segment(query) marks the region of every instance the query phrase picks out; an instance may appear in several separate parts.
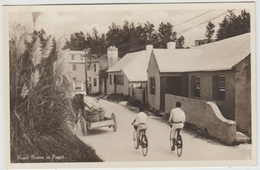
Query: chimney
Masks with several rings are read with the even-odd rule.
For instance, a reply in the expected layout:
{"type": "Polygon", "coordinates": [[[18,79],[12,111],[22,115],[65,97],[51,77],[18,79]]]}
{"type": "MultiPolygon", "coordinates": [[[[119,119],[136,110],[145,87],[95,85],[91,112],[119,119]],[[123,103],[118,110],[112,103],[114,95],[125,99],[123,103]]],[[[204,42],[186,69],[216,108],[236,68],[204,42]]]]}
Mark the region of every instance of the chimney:
{"type": "Polygon", "coordinates": [[[146,45],[146,65],[148,68],[148,65],[150,58],[153,47],[153,45],[146,45]]]}
{"type": "Polygon", "coordinates": [[[167,45],[167,49],[173,50],[176,49],[176,42],[168,42],[167,45]]]}
{"type": "Polygon", "coordinates": [[[107,59],[108,63],[108,69],[112,67],[118,60],[118,49],[114,46],[110,46],[107,50],[107,57],[108,61],[107,59]]]}

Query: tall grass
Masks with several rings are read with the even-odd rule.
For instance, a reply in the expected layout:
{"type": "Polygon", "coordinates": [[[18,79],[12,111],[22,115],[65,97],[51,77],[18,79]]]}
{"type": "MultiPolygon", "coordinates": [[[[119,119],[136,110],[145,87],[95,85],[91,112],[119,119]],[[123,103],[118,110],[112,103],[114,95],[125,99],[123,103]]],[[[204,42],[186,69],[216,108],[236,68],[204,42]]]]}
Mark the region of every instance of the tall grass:
{"type": "Polygon", "coordinates": [[[63,38],[56,40],[50,36],[48,37],[44,36],[44,31],[29,33],[27,28],[15,23],[10,26],[9,57],[10,55],[10,121],[11,149],[11,155],[13,158],[17,154],[31,150],[34,154],[41,153],[52,153],[54,146],[61,147],[54,137],[62,133],[64,126],[73,115],[71,111],[71,87],[66,75],[65,63],[62,57],[62,49],[65,42],[63,38]]]}

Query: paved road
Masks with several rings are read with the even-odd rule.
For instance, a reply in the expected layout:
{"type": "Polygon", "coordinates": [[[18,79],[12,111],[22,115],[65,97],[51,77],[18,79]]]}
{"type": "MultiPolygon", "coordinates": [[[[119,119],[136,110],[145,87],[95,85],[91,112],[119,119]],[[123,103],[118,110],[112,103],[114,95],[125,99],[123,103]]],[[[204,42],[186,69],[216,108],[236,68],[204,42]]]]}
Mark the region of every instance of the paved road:
{"type": "Polygon", "coordinates": [[[114,133],[112,128],[105,127],[96,129],[89,130],[86,136],[82,136],[82,134],[78,133],[79,138],[94,148],[99,156],[106,162],[125,161],[178,161],[183,160],[187,161],[209,160],[213,161],[218,160],[243,160],[251,158],[251,144],[245,144],[237,146],[224,146],[215,142],[196,138],[192,135],[182,130],[182,135],[184,142],[184,149],[181,157],[178,157],[176,151],[170,151],[169,136],[170,129],[168,125],[155,118],[156,117],[149,116],[147,134],[149,142],[149,148],[148,155],[144,157],[140,148],[139,150],[134,149],[133,142],[132,143],[133,128],[131,125],[136,113],[133,112],[121,105],[103,100],[99,103],[106,109],[106,116],[110,117],[112,112],[115,113],[117,121],[117,131],[114,133]]]}

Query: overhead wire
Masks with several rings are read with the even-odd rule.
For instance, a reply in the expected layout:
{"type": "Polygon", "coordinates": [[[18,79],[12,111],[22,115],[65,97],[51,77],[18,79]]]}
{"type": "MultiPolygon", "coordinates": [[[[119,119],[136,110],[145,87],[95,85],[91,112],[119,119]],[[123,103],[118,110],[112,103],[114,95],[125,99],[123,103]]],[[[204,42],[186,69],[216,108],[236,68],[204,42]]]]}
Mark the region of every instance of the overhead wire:
{"type": "Polygon", "coordinates": [[[214,11],[214,9],[212,10],[210,10],[203,13],[194,17],[187,20],[183,22],[176,25],[173,26],[176,27],[188,22],[202,16],[210,12],[214,11]]]}
{"type": "MultiPolygon", "coordinates": [[[[202,16],[206,14],[215,10],[216,9],[211,9],[213,10],[210,10],[200,14],[201,15],[198,15],[185,21],[176,25],[173,26],[176,27],[188,22],[202,16]]],[[[123,47],[127,45],[130,45],[131,43],[138,42],[140,39],[139,40],[133,41],[129,43],[118,46],[116,47],[123,47]]],[[[146,39],[147,38],[143,38],[141,39],[146,39]]]]}

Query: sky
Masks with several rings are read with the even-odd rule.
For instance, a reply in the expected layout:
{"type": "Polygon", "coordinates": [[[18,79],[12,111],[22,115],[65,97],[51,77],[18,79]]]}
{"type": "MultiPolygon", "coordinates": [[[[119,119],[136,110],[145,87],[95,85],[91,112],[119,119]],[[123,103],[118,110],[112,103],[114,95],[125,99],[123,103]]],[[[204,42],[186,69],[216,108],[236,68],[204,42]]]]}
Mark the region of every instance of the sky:
{"type": "MultiPolygon", "coordinates": [[[[57,38],[64,36],[69,39],[70,34],[81,31],[84,33],[92,33],[92,29],[96,28],[99,34],[108,32],[108,27],[111,26],[112,22],[122,26],[125,20],[132,22],[137,26],[137,23],[145,23],[148,21],[154,24],[157,31],[161,22],[170,22],[174,27],[173,29],[178,33],[190,28],[195,27],[187,31],[177,35],[178,38],[181,34],[185,39],[185,46],[193,46],[196,40],[205,38],[205,34],[207,21],[211,20],[215,25],[215,30],[219,29],[219,24],[223,19],[226,14],[225,14],[215,19],[212,19],[224,13],[229,9],[212,9],[208,8],[203,10],[152,10],[147,11],[143,10],[126,10],[108,11],[102,10],[98,11],[64,11],[60,12],[58,11],[42,12],[38,18],[36,22],[35,30],[40,30],[42,27],[48,35],[53,35],[57,38]],[[197,18],[187,22],[178,26],[177,25],[194,17],[198,16],[197,18]],[[205,15],[199,16],[199,15],[206,13],[205,15]],[[206,22],[204,25],[200,23],[206,22]],[[196,26],[200,24],[200,26],[196,26]]],[[[33,27],[33,23],[32,19],[31,12],[12,12],[9,16],[9,23],[17,22],[23,25],[29,25],[31,30],[33,27]]],[[[235,9],[234,11],[236,15],[239,15],[243,9],[235,9]]]]}

